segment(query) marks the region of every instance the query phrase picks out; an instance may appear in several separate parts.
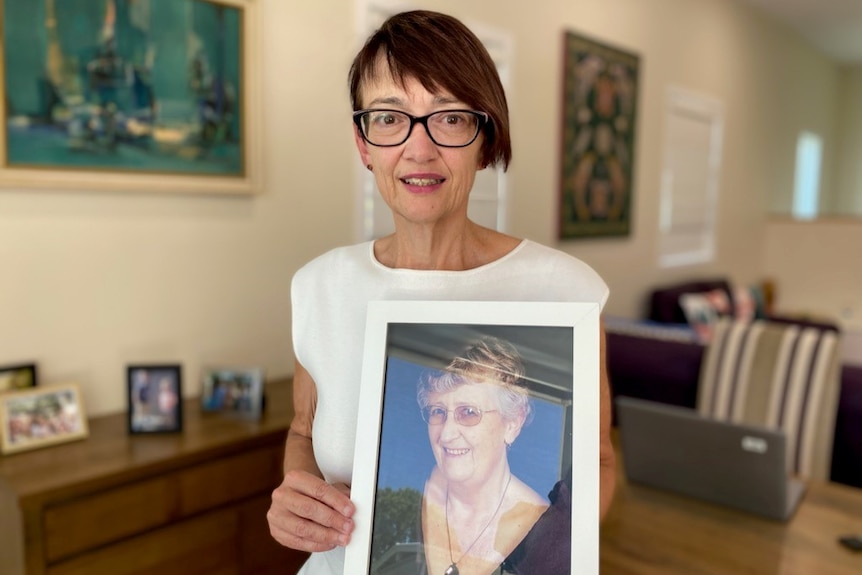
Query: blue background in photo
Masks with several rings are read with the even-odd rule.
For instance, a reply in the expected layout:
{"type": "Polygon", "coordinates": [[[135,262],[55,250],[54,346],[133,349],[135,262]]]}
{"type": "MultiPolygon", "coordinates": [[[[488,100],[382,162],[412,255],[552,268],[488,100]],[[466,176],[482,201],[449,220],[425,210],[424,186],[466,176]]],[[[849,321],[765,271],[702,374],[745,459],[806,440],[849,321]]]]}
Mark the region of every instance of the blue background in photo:
{"type": "MultiPolygon", "coordinates": [[[[416,398],[417,383],[422,373],[430,368],[395,358],[388,357],[383,400],[383,409],[377,489],[389,487],[396,490],[407,487],[423,492],[425,482],[435,464],[427,433],[427,426],[421,417],[416,398]]],[[[532,422],[525,426],[509,452],[509,462],[513,473],[545,498],[560,476],[560,454],[564,420],[564,409],[560,405],[533,397],[532,401],[534,416],[532,422]]]]}

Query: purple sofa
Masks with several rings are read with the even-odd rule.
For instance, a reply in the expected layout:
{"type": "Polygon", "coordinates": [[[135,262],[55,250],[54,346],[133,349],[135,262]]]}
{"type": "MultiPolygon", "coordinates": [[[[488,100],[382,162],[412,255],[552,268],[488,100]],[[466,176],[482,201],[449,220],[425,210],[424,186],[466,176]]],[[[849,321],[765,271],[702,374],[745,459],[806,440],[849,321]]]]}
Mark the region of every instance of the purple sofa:
{"type": "MultiPolygon", "coordinates": [[[[698,384],[705,348],[702,344],[677,338],[662,338],[635,331],[616,330],[609,321],[607,328],[607,364],[613,397],[628,396],[692,408],[696,407],[698,384]]],[[[862,488],[862,365],[843,365],[841,375],[841,387],[833,446],[831,477],[834,481],[862,488]]],[[[671,288],[674,293],[653,293],[650,303],[650,317],[653,323],[678,319],[677,313],[682,313],[675,303],[681,293],[716,288],[715,282],[694,282],[671,288]]]]}

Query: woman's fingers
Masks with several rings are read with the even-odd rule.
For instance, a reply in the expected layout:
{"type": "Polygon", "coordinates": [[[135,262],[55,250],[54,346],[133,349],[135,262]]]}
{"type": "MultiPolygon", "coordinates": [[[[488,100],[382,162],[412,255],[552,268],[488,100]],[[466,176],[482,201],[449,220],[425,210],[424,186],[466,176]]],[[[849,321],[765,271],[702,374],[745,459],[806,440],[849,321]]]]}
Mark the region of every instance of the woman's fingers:
{"type": "Polygon", "coordinates": [[[272,536],[281,544],[290,547],[312,552],[329,550],[338,545],[346,545],[353,529],[352,515],[355,509],[349,498],[349,489],[343,485],[334,486],[307,472],[292,470],[287,473],[282,483],[273,493],[271,506],[267,516],[272,536]]]}

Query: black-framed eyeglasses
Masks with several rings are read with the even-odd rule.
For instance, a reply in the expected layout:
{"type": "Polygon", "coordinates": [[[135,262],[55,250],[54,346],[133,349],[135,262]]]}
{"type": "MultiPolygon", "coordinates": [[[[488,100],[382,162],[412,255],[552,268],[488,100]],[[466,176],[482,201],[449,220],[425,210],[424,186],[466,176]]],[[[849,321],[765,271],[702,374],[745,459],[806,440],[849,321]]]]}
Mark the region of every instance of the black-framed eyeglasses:
{"type": "Polygon", "coordinates": [[[353,119],[366,142],[374,146],[389,147],[401,145],[409,138],[415,124],[423,124],[431,140],[437,145],[444,147],[466,147],[473,143],[484,126],[490,120],[487,113],[470,110],[443,110],[419,117],[408,114],[402,111],[389,109],[368,109],[354,112],[353,119]]]}
{"type": "Polygon", "coordinates": [[[477,425],[481,422],[484,413],[489,413],[499,411],[497,410],[482,410],[475,406],[465,405],[458,406],[454,409],[450,410],[438,405],[432,405],[421,408],[422,417],[425,422],[430,425],[441,425],[446,422],[449,413],[453,413],[456,423],[463,426],[470,427],[477,425]]]}

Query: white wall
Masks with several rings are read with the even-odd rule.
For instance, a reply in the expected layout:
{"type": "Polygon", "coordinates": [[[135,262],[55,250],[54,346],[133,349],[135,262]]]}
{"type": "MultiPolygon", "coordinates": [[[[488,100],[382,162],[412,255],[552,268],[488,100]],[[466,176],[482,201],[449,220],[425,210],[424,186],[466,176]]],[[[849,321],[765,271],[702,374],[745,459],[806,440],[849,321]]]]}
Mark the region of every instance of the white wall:
{"type": "MultiPolygon", "coordinates": [[[[131,362],[176,361],[184,364],[186,396],[199,392],[199,367],[209,363],[262,365],[273,376],[291,372],[289,278],[301,264],[330,247],[351,242],[356,237],[354,155],[345,75],[356,46],[353,0],[258,0],[262,10],[263,142],[264,185],[260,195],[249,198],[104,193],[0,191],[0,364],[34,359],[45,382],[79,381],[91,414],[125,410],[125,365],[131,362]]],[[[791,185],[796,132],[811,125],[820,128],[830,146],[837,73],[832,65],[787,33],[729,0],[537,0],[526,5],[519,0],[437,0],[422,5],[511,32],[516,43],[511,104],[515,159],[511,169],[510,231],[554,246],[559,105],[563,29],[580,31],[642,55],[633,231],[629,238],[562,243],[560,247],[587,260],[607,279],[612,291],[608,313],[639,317],[647,290],[656,284],[711,274],[728,274],[739,282],[762,278],[765,267],[766,214],[776,191],[791,185]],[[657,268],[656,229],[664,89],[672,83],[721,99],[727,108],[717,261],[704,266],[666,271],[657,268]]]]}

